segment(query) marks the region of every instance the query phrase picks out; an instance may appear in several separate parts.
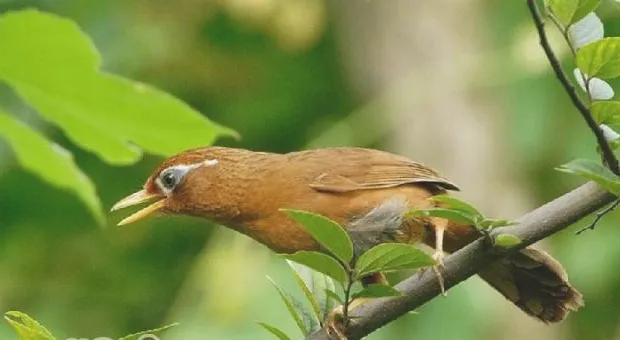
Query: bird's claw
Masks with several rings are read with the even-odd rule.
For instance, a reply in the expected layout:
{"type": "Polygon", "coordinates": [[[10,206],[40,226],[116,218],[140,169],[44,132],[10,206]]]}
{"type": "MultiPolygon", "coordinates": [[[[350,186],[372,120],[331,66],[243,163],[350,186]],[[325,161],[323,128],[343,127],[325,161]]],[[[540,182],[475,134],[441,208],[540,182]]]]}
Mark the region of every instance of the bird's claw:
{"type": "Polygon", "coordinates": [[[432,256],[432,257],[437,263],[433,268],[434,271],[439,283],[442,295],[447,297],[447,291],[446,293],[445,287],[444,280],[442,272],[444,267],[444,262],[445,254],[441,251],[435,251],[432,256]]]}

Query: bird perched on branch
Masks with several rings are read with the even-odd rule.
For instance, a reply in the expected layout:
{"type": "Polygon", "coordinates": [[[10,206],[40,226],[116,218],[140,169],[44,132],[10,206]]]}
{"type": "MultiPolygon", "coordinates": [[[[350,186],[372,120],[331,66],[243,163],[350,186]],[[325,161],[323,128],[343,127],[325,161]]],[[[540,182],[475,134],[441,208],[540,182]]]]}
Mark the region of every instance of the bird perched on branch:
{"type": "MultiPolygon", "coordinates": [[[[279,253],[291,253],[302,250],[320,250],[319,244],[292,219],[279,209],[284,208],[308,211],[325,216],[341,224],[351,236],[357,255],[378,243],[389,242],[417,243],[422,242],[435,248],[434,258],[441,262],[444,252],[454,252],[481,236],[476,228],[439,218],[405,217],[406,211],[434,207],[438,204],[428,198],[459,188],[430,168],[401,156],[377,150],[358,148],[326,148],[282,154],[268,153],[221,147],[209,147],[186,151],[165,160],[150,176],[141,190],[119,201],[111,210],[115,210],[153,200],[155,202],[121,221],[119,225],[134,222],[156,212],[199,216],[229,227],[250,237],[279,253]]],[[[558,322],[583,305],[582,295],[569,284],[566,273],[560,264],[548,254],[530,247],[492,264],[479,273],[482,278],[526,313],[544,322],[558,322]]],[[[386,279],[379,273],[362,280],[367,284],[386,279]]]]}

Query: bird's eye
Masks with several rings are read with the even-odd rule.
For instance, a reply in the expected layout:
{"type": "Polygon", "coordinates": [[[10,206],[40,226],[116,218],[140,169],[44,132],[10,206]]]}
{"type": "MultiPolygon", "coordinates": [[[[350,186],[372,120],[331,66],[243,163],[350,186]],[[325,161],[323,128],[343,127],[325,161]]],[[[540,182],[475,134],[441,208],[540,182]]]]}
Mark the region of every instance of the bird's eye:
{"type": "Polygon", "coordinates": [[[210,159],[194,164],[182,164],[171,166],[165,169],[159,173],[158,177],[155,181],[155,183],[159,188],[160,191],[166,196],[170,196],[178,185],[182,183],[186,175],[191,171],[198,168],[203,166],[207,166],[211,167],[216,165],[218,161],[214,159],[210,159]]]}
{"type": "Polygon", "coordinates": [[[177,179],[173,171],[169,171],[164,173],[161,175],[161,181],[163,186],[167,189],[173,189],[177,183],[177,179]]]}

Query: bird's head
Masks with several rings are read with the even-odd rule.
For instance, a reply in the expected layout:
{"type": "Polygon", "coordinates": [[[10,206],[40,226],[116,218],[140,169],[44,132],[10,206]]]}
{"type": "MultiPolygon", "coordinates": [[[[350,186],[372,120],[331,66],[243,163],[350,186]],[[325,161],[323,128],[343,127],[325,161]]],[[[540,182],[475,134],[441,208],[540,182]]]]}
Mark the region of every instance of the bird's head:
{"type": "Polygon", "coordinates": [[[129,224],[157,212],[191,213],[201,204],[201,200],[208,199],[211,187],[216,183],[221,164],[219,155],[222,150],[218,148],[204,148],[187,151],[167,159],[155,170],[145,183],[142,190],[136,192],[124,198],[115,204],[111,210],[113,211],[147,202],[152,202],[151,204],[119,222],[119,225],[129,224]]]}

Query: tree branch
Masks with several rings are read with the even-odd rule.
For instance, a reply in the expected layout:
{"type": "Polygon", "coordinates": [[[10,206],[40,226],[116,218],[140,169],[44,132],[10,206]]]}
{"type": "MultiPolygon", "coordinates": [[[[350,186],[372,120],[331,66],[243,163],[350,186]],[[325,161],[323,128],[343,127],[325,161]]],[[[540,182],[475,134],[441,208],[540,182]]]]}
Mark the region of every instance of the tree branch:
{"type": "MultiPolygon", "coordinates": [[[[520,218],[516,225],[494,229],[490,234],[491,238],[503,234],[513,234],[523,242],[509,251],[501,253],[489,247],[484,238],[480,238],[446,258],[443,273],[446,288],[450,288],[476,274],[485,266],[500,258],[558,232],[596,210],[614,201],[616,197],[600,188],[595,183],[590,182],[536,209],[520,218]]],[[[426,271],[421,274],[415,274],[397,285],[396,288],[403,293],[403,297],[375,299],[363,304],[351,311],[351,321],[347,331],[349,339],[359,339],[429,301],[442,292],[439,283],[433,271],[426,271]]],[[[557,77],[597,140],[604,161],[613,173],[620,175],[620,165],[602,131],[593,118],[588,106],[581,100],[553,51],[546,35],[543,22],[535,0],[527,0],[527,4],[540,38],[540,43],[557,77]]],[[[330,340],[323,330],[310,335],[306,340],[330,340]]],[[[615,201],[614,208],[620,201],[615,201]]]]}
{"type": "MultiPolygon", "coordinates": [[[[594,182],[590,182],[538,208],[518,219],[516,225],[494,229],[491,233],[491,237],[506,233],[517,236],[523,242],[518,246],[510,250],[515,251],[551,235],[563,229],[596,210],[614,201],[615,197],[599,188],[594,182]]],[[[349,339],[359,339],[429,301],[441,293],[438,281],[433,271],[428,270],[420,274],[416,274],[396,285],[397,289],[405,294],[401,297],[375,299],[363,304],[351,311],[352,321],[349,326],[349,339]]],[[[499,254],[489,247],[485,239],[481,238],[446,258],[443,273],[446,288],[452,287],[477,273],[485,266],[508,253],[499,254]]],[[[328,340],[329,338],[323,330],[310,335],[306,340],[328,340]]]]}
{"type": "Polygon", "coordinates": [[[589,108],[581,99],[578,95],[574,87],[568,78],[555,54],[552,49],[548,40],[544,27],[544,23],[536,4],[536,0],[527,0],[527,4],[538,33],[540,39],[540,43],[554,71],[556,76],[563,86],[574,105],[578,110],[588,126],[595,136],[603,157],[604,161],[612,172],[617,175],[620,175],[620,166],[617,159],[612,150],[602,131],[594,120],[589,108]]]}

